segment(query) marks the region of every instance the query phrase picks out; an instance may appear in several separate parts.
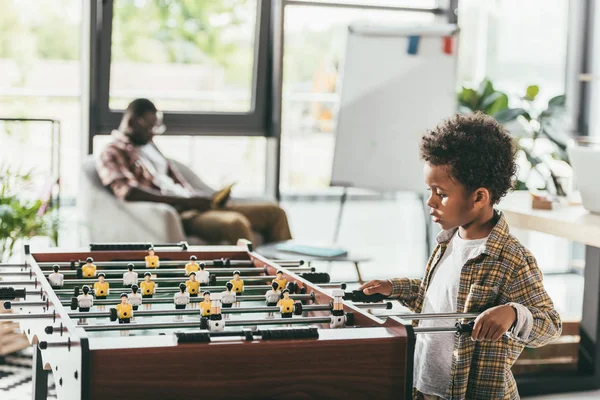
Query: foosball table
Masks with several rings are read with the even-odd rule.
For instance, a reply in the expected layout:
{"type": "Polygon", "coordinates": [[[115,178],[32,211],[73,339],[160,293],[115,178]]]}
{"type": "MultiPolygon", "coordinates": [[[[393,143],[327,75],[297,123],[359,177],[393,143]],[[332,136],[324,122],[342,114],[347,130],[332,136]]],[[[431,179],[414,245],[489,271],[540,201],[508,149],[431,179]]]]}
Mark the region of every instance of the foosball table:
{"type": "MultiPolygon", "coordinates": [[[[328,274],[319,274],[299,261],[271,261],[253,252],[251,243],[241,240],[237,246],[155,247],[148,245],[91,245],[90,250],[65,252],[57,250],[35,253],[25,246],[26,263],[0,270],[0,295],[9,314],[0,314],[0,319],[16,320],[34,347],[34,399],[46,398],[48,372],[53,373],[58,399],[111,399],[130,398],[157,399],[224,398],[261,399],[315,399],[348,398],[411,399],[414,333],[429,333],[404,324],[397,317],[389,317],[384,321],[367,311],[391,306],[387,302],[374,303],[360,292],[344,292],[345,285],[328,284],[328,274]]],[[[468,326],[457,324],[457,332],[468,331],[468,326]]]]}

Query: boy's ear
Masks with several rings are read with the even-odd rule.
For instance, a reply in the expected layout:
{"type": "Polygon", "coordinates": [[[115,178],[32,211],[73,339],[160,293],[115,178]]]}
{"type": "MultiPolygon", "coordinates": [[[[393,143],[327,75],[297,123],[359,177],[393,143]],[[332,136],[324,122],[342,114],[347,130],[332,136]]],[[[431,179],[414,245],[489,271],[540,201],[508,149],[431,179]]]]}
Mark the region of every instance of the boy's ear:
{"type": "Polygon", "coordinates": [[[490,204],[491,197],[488,189],[481,187],[483,188],[479,188],[474,191],[474,206],[478,208],[482,208],[490,204]]]}

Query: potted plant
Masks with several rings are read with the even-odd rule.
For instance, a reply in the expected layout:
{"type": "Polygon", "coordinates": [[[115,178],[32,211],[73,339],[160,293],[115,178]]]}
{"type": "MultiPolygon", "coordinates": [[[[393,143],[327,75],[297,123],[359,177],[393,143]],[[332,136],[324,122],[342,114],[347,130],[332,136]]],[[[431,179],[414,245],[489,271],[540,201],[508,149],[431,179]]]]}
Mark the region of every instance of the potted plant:
{"type": "Polygon", "coordinates": [[[496,90],[489,79],[484,79],[477,89],[463,87],[458,96],[459,112],[466,113],[481,111],[493,117],[507,128],[515,138],[515,143],[520,152],[522,161],[529,164],[529,171],[518,179],[515,186],[517,190],[530,188],[527,183],[530,179],[531,174],[537,174],[543,183],[542,187],[534,187],[538,189],[548,189],[548,183],[551,183],[556,195],[565,195],[565,189],[556,170],[557,161],[569,167],[566,149],[570,137],[561,126],[565,119],[565,96],[561,95],[551,98],[547,103],[540,107],[538,97],[540,90],[538,85],[531,85],[527,87],[523,96],[518,99],[519,107],[513,108],[509,107],[509,98],[506,93],[496,90]]]}
{"type": "Polygon", "coordinates": [[[58,224],[51,208],[43,201],[39,199],[27,199],[23,195],[31,185],[32,172],[20,173],[7,166],[0,166],[0,261],[5,262],[13,255],[15,246],[19,240],[30,238],[37,235],[50,237],[55,245],[57,244],[58,224]]]}

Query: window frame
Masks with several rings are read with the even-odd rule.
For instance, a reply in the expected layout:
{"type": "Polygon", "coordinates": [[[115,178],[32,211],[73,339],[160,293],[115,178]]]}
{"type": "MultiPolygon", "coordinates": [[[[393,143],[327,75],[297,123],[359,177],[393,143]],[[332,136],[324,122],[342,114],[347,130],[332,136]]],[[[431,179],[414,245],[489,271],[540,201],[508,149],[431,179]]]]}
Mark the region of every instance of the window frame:
{"type": "MultiPolygon", "coordinates": [[[[172,135],[244,136],[272,136],[268,118],[270,87],[270,65],[269,56],[271,0],[257,0],[257,9],[254,46],[255,45],[251,91],[252,102],[249,112],[182,112],[163,110],[164,118],[168,128],[165,134],[172,135]]],[[[97,0],[94,4],[96,8],[95,26],[92,30],[91,42],[95,43],[96,57],[92,80],[95,85],[91,106],[92,114],[95,114],[95,123],[90,133],[90,142],[93,143],[93,136],[100,134],[107,134],[118,127],[124,110],[110,110],[109,103],[113,11],[114,0],[97,0]]]]}

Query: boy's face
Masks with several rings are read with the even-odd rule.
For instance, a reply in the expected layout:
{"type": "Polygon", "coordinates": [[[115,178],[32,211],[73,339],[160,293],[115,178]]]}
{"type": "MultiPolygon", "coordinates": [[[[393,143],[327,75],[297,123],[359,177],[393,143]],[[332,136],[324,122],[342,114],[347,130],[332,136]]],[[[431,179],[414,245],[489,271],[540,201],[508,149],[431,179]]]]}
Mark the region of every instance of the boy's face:
{"type": "Polygon", "coordinates": [[[475,219],[476,210],[473,206],[472,195],[468,192],[465,187],[454,178],[450,176],[448,167],[443,165],[439,166],[434,166],[426,163],[424,169],[425,182],[429,188],[430,194],[427,202],[433,222],[438,223],[443,230],[455,229],[454,228],[467,225],[475,219]]]}

